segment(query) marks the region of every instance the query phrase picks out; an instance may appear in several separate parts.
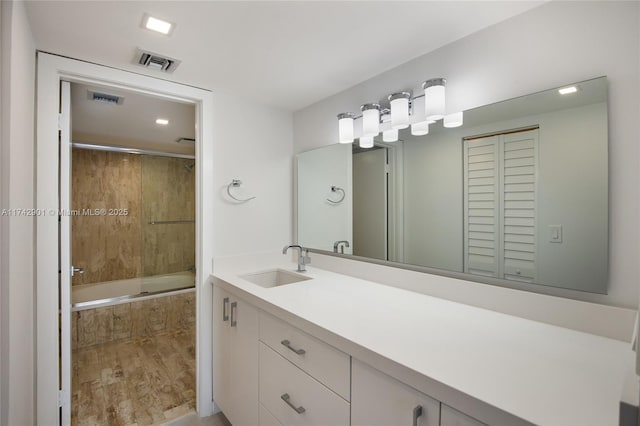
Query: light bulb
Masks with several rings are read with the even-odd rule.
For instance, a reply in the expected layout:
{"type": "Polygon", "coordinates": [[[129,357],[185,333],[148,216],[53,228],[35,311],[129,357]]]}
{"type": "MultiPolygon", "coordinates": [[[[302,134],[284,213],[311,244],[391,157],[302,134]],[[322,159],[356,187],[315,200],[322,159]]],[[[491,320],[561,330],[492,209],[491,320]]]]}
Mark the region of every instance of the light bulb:
{"type": "Polygon", "coordinates": [[[386,142],[396,142],[398,139],[398,129],[391,129],[383,131],[383,141],[386,142]]]}
{"type": "Polygon", "coordinates": [[[355,114],[351,113],[342,113],[338,114],[339,136],[339,142],[344,144],[353,143],[354,139],[354,120],[355,114]]]}
{"type": "Polygon", "coordinates": [[[380,116],[380,106],[377,104],[365,104],[361,106],[363,118],[363,126],[362,135],[366,137],[372,137],[377,136],[379,132],[380,116]]]}
{"type": "Polygon", "coordinates": [[[443,78],[437,78],[428,80],[423,83],[423,87],[425,95],[425,112],[427,120],[438,120],[443,118],[445,114],[445,86],[446,80],[443,78]]]}
{"type": "Polygon", "coordinates": [[[459,127],[463,125],[463,112],[458,112],[450,114],[444,116],[443,122],[443,126],[446,128],[452,128],[459,127]]]}
{"type": "Polygon", "coordinates": [[[359,140],[359,146],[362,148],[372,148],[374,145],[374,140],[373,136],[368,137],[366,136],[361,136],[359,140]]]}
{"type": "Polygon", "coordinates": [[[424,121],[416,123],[415,123],[411,125],[411,134],[415,136],[419,136],[426,135],[429,133],[429,125],[428,121],[424,121]]]}
{"type": "Polygon", "coordinates": [[[411,95],[409,92],[399,92],[388,96],[390,102],[391,116],[391,126],[395,129],[403,129],[409,127],[409,102],[411,95]]]}

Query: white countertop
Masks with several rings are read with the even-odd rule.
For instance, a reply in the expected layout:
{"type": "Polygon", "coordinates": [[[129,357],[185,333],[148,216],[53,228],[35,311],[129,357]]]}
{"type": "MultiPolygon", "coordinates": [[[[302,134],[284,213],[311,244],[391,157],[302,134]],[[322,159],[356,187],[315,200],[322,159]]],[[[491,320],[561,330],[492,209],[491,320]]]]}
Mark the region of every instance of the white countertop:
{"type": "Polygon", "coordinates": [[[528,320],[338,274],[308,266],[306,275],[314,279],[273,288],[263,288],[238,277],[242,274],[276,268],[294,270],[295,266],[282,256],[279,260],[270,259],[221,262],[214,265],[214,277],[222,281],[219,285],[269,312],[284,312],[327,331],[326,335],[337,337],[329,343],[365,362],[382,357],[411,371],[412,381],[409,385],[429,394],[434,381],[534,424],[568,426],[598,426],[617,425],[619,405],[625,377],[634,361],[634,354],[628,343],[528,320]]]}

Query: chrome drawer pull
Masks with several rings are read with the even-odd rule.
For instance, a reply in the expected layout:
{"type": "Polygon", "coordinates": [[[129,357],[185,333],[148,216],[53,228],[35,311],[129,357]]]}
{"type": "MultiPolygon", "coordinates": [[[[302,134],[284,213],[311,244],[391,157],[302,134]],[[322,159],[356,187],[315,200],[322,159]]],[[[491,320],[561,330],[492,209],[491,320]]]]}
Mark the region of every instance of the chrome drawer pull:
{"type": "Polygon", "coordinates": [[[418,424],[418,418],[422,416],[423,412],[422,406],[418,405],[413,410],[413,426],[417,426],[418,424]]]}
{"type": "Polygon", "coordinates": [[[232,327],[236,327],[237,325],[236,310],[237,306],[237,302],[232,302],[230,306],[230,326],[232,327]]]}
{"type": "Polygon", "coordinates": [[[290,341],[288,340],[282,340],[281,343],[283,345],[289,349],[290,350],[299,355],[302,355],[306,353],[307,352],[303,349],[295,349],[291,346],[290,345],[290,341]]]}
{"type": "Polygon", "coordinates": [[[290,401],[290,396],[286,393],[282,395],[281,394],[281,399],[294,410],[299,414],[301,414],[305,412],[306,411],[304,407],[303,406],[297,407],[294,406],[290,401]]]}
{"type": "Polygon", "coordinates": [[[229,298],[227,297],[226,296],[223,300],[223,322],[225,322],[229,320],[229,317],[227,313],[227,307],[229,303],[229,298]]]}

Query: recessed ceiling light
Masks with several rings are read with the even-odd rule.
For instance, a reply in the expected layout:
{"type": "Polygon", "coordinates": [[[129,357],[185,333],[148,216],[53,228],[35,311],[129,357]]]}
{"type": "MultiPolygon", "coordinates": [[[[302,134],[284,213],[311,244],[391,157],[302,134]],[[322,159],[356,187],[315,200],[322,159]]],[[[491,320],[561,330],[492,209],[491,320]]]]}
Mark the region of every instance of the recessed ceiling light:
{"type": "Polygon", "coordinates": [[[562,95],[564,95],[574,93],[578,91],[577,87],[575,86],[569,86],[571,87],[567,87],[559,89],[558,92],[562,95]]]}
{"type": "Polygon", "coordinates": [[[151,16],[146,13],[143,18],[142,27],[166,35],[170,35],[170,34],[175,26],[173,23],[157,18],[151,16]]]}
{"type": "Polygon", "coordinates": [[[159,125],[168,125],[169,121],[168,119],[159,118],[154,122],[159,125]]]}

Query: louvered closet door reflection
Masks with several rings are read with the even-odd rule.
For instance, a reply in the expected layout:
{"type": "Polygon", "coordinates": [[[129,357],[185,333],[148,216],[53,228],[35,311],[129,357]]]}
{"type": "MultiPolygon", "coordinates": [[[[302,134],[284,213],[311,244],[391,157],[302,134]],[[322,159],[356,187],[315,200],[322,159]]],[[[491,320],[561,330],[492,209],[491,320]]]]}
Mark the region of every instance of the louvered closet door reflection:
{"type": "Polygon", "coordinates": [[[536,277],[536,246],[535,242],[536,222],[536,184],[538,129],[530,130],[464,140],[464,253],[465,273],[529,282],[533,282],[536,277]]]}
{"type": "Polygon", "coordinates": [[[529,131],[506,134],[500,136],[500,142],[502,154],[500,182],[502,195],[501,210],[501,240],[503,244],[501,251],[503,277],[507,279],[528,282],[533,282],[536,277],[536,246],[535,242],[536,228],[536,182],[538,129],[529,131]]]}
{"type": "Polygon", "coordinates": [[[499,276],[499,205],[499,136],[464,140],[464,210],[465,230],[464,234],[465,242],[465,272],[478,275],[495,277],[499,276]]]}

